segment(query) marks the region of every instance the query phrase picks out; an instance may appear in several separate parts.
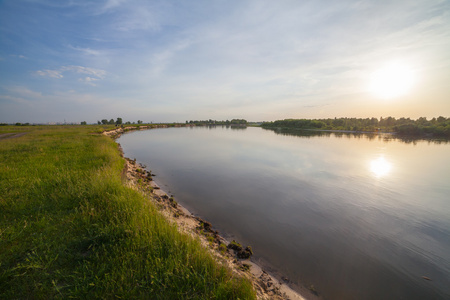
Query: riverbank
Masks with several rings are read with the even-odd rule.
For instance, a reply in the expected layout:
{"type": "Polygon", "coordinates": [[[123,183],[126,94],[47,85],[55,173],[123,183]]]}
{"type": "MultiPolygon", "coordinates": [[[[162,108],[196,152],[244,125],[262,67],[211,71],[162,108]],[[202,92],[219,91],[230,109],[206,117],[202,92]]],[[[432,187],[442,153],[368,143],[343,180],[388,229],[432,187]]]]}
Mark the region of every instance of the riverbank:
{"type": "MultiPolygon", "coordinates": [[[[302,289],[301,294],[290,288],[287,283],[282,280],[283,276],[279,275],[275,276],[265,271],[258,265],[247,259],[238,258],[239,254],[231,248],[232,243],[221,236],[218,232],[213,229],[213,225],[202,219],[193,215],[173,198],[164,191],[160,189],[153,179],[153,174],[144,166],[129,158],[126,158],[127,162],[126,170],[123,175],[126,179],[127,184],[145,194],[161,211],[165,217],[177,226],[181,232],[188,234],[202,242],[203,247],[207,248],[218,261],[224,263],[236,273],[240,276],[244,276],[250,279],[257,292],[258,299],[290,299],[294,300],[307,299],[318,299],[314,290],[310,290],[296,286],[297,289],[302,289]]],[[[104,132],[104,134],[116,138],[126,131],[119,129],[112,131],[104,132]]]]}
{"type": "MultiPolygon", "coordinates": [[[[0,299],[52,298],[77,298],[81,299],[116,298],[135,299],[152,297],[162,299],[256,299],[256,294],[250,280],[239,276],[230,269],[218,263],[211,253],[202,247],[200,241],[180,232],[176,226],[167,220],[142,192],[128,186],[123,179],[125,163],[115,141],[99,133],[115,128],[113,126],[31,126],[14,128],[15,132],[29,132],[16,138],[0,140],[0,212],[0,299]]],[[[0,129],[0,135],[12,129],[5,126],[0,129]]]]}

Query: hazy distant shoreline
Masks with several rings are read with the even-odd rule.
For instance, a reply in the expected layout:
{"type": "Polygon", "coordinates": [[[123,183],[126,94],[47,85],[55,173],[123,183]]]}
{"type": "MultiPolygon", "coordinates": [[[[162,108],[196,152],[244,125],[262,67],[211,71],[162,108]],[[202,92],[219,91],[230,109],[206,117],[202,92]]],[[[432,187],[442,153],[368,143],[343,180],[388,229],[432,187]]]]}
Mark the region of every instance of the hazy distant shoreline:
{"type": "Polygon", "coordinates": [[[424,117],[413,120],[409,118],[400,118],[398,119],[391,117],[376,119],[378,118],[350,118],[306,119],[290,119],[278,120],[271,122],[262,122],[261,127],[268,129],[278,128],[287,129],[293,129],[330,132],[374,134],[383,133],[394,134],[401,137],[410,138],[450,138],[450,118],[441,116],[428,120],[424,117]]]}

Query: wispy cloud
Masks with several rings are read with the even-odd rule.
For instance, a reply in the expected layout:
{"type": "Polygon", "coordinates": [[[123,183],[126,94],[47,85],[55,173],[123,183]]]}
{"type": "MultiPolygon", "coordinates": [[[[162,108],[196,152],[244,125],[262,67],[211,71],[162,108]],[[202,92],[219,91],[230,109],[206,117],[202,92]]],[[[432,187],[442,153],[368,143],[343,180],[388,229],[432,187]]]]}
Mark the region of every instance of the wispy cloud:
{"type": "Polygon", "coordinates": [[[160,23],[157,16],[149,9],[144,7],[137,9],[129,9],[130,17],[125,19],[121,19],[114,25],[115,29],[126,32],[136,30],[149,30],[156,31],[160,29],[160,23]]]}
{"type": "Polygon", "coordinates": [[[36,71],[36,74],[40,76],[46,77],[57,78],[61,78],[65,77],[62,74],[62,70],[53,70],[43,69],[45,70],[40,70],[36,71]]]}
{"type": "Polygon", "coordinates": [[[9,95],[4,95],[0,94],[0,102],[6,102],[4,103],[11,102],[15,104],[22,105],[26,105],[30,104],[30,101],[25,99],[26,98],[17,97],[9,95]]]}
{"type": "Polygon", "coordinates": [[[98,56],[103,55],[104,55],[104,52],[100,50],[97,50],[89,48],[75,47],[71,45],[69,45],[69,48],[80,52],[86,55],[98,56]]]}
{"type": "Polygon", "coordinates": [[[47,77],[55,78],[59,79],[64,77],[63,73],[70,72],[70,73],[83,74],[89,75],[91,76],[77,79],[81,82],[83,82],[93,86],[95,86],[94,82],[104,78],[106,74],[106,71],[98,69],[90,68],[82,66],[68,65],[70,66],[63,66],[58,69],[54,70],[45,69],[36,71],[35,73],[40,76],[47,77]]]}
{"type": "Polygon", "coordinates": [[[79,81],[82,82],[83,82],[92,86],[96,86],[95,81],[96,81],[100,80],[98,78],[88,77],[83,77],[85,78],[80,78],[79,81]]]}
{"type": "Polygon", "coordinates": [[[107,0],[97,8],[97,14],[101,15],[106,14],[111,15],[114,20],[114,22],[110,25],[112,29],[125,32],[137,30],[149,30],[154,31],[160,29],[161,15],[161,11],[160,6],[163,6],[162,2],[158,1],[147,2],[123,0],[107,0]]]}
{"type": "Polygon", "coordinates": [[[182,40],[178,41],[172,45],[168,46],[163,50],[155,53],[151,55],[150,62],[152,67],[151,70],[154,75],[158,75],[166,69],[171,62],[174,57],[180,52],[189,47],[191,43],[189,40],[182,40]]]}
{"type": "Polygon", "coordinates": [[[15,58],[16,57],[22,59],[27,59],[29,58],[23,55],[11,54],[10,56],[15,58]]]}
{"type": "Polygon", "coordinates": [[[102,8],[106,11],[117,7],[126,2],[128,1],[126,0],[106,0],[102,8]]]}
{"type": "MultiPolygon", "coordinates": [[[[123,101],[97,94],[87,93],[82,93],[71,90],[65,91],[57,91],[43,94],[42,92],[34,90],[24,86],[3,86],[0,95],[0,104],[2,108],[9,108],[0,110],[0,120],[9,122],[11,113],[15,114],[13,122],[37,122],[62,121],[65,119],[72,121],[90,120],[93,122],[98,119],[105,118],[114,118],[118,116],[118,112],[125,112],[128,104],[123,101]]],[[[125,117],[125,113],[119,115],[125,117]]]]}
{"type": "Polygon", "coordinates": [[[8,86],[3,88],[4,90],[4,94],[0,94],[0,100],[3,102],[8,103],[8,102],[13,104],[22,105],[33,106],[35,102],[40,102],[43,98],[42,92],[37,92],[23,86],[8,86]]]}
{"type": "Polygon", "coordinates": [[[98,69],[90,68],[82,66],[77,66],[72,65],[68,66],[65,66],[61,67],[61,70],[64,71],[72,71],[78,73],[91,75],[97,77],[98,79],[102,79],[105,77],[106,73],[106,71],[98,69]]]}

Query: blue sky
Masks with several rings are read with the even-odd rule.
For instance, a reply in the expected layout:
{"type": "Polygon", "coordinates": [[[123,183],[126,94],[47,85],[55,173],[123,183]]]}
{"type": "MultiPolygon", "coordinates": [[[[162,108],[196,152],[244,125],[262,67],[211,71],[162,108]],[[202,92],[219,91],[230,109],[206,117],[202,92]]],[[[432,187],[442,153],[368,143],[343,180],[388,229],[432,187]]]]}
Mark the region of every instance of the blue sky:
{"type": "MultiPolygon", "coordinates": [[[[258,121],[291,118],[366,117],[419,117],[450,116],[450,1],[320,1],[149,1],[119,0],[93,1],[3,0],[0,4],[0,122],[86,122],[120,117],[131,121],[166,122],[205,119],[223,120],[237,118],[258,121]],[[414,76],[414,81],[404,94],[390,99],[381,98],[369,90],[372,74],[389,63],[399,63],[414,76]]],[[[401,73],[388,79],[398,86],[397,78],[406,75],[401,73]]]]}

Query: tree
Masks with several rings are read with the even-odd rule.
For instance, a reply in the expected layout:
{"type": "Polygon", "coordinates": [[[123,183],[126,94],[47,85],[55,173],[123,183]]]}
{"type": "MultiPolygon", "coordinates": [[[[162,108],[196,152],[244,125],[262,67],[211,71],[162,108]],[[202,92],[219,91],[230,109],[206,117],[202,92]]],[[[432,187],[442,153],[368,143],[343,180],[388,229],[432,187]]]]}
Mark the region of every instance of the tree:
{"type": "Polygon", "coordinates": [[[109,124],[112,124],[110,125],[114,124],[115,124],[115,123],[114,119],[110,119],[109,124]]]}
{"type": "Polygon", "coordinates": [[[440,123],[442,123],[446,121],[446,118],[442,116],[440,116],[437,118],[437,122],[440,123]]]}
{"type": "Polygon", "coordinates": [[[121,125],[122,123],[122,118],[120,118],[118,117],[116,121],[116,125],[121,125]]]}
{"type": "Polygon", "coordinates": [[[137,121],[138,124],[142,124],[144,122],[140,120],[137,121]]]}
{"type": "Polygon", "coordinates": [[[106,119],[102,119],[101,123],[102,121],[102,125],[103,123],[104,125],[108,124],[108,120],[106,119]]]}
{"type": "Polygon", "coordinates": [[[83,121],[82,120],[81,125],[87,125],[87,122],[85,121],[83,121]]]}

